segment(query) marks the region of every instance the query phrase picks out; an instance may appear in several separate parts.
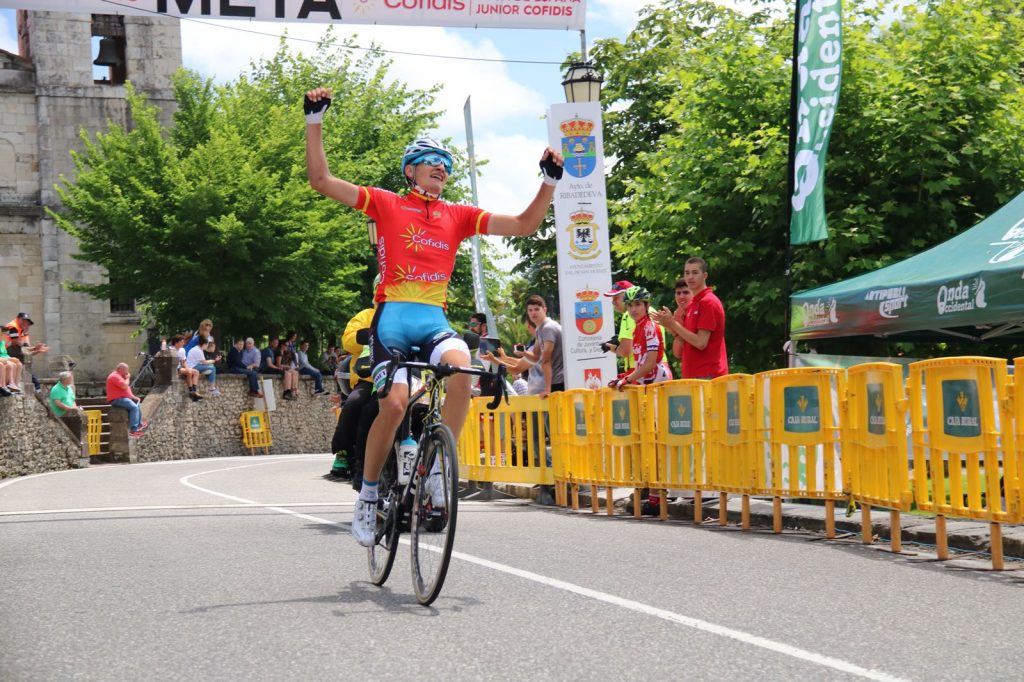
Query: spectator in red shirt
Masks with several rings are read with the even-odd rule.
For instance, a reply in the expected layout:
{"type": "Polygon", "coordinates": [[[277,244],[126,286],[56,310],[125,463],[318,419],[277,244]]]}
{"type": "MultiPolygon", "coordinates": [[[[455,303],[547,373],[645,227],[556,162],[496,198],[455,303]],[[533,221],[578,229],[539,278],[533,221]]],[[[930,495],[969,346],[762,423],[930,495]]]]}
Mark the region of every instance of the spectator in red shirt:
{"type": "Polygon", "coordinates": [[[682,373],[683,378],[711,379],[729,373],[725,342],[725,318],[723,304],[706,283],[708,275],[706,262],[700,258],[694,257],[687,260],[684,269],[683,280],[692,294],[692,298],[686,309],[682,325],[666,307],[651,315],[656,321],[665,326],[683,342],[682,373]]]}
{"type": "MultiPolygon", "coordinates": [[[[682,325],[684,321],[687,307],[692,299],[693,295],[686,284],[685,279],[681,278],[676,281],[674,288],[674,296],[677,307],[672,314],[675,321],[682,325]]],[[[685,343],[680,336],[674,336],[672,347],[672,354],[679,362],[682,370],[682,360],[685,343]]],[[[680,377],[685,376],[681,370],[680,377]]]]}
{"type": "Polygon", "coordinates": [[[140,405],[141,399],[134,395],[130,385],[130,372],[127,363],[120,363],[113,372],[109,374],[106,380],[106,399],[112,406],[124,409],[129,413],[129,435],[137,437],[143,435],[143,431],[148,425],[148,421],[142,420],[140,405]]]}

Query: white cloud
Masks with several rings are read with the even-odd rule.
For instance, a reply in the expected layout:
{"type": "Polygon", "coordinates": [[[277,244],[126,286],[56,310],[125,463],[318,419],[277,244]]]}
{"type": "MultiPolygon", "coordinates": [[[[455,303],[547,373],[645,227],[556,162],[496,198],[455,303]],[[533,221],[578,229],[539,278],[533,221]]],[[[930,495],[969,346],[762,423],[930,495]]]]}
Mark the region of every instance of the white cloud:
{"type": "MultiPolygon", "coordinates": [[[[415,87],[427,88],[436,83],[443,86],[436,99],[435,108],[442,112],[439,124],[441,136],[464,137],[463,107],[467,96],[473,95],[474,127],[485,127],[543,114],[546,105],[540,92],[512,79],[504,63],[442,59],[395,54],[389,56],[394,62],[389,70],[392,77],[415,87]]],[[[238,31],[239,22],[186,22],[182,23],[183,60],[187,66],[222,82],[234,78],[247,68],[251,61],[273,56],[278,47],[278,35],[286,28],[279,24],[262,24],[257,35],[245,23],[246,32],[238,31]]],[[[374,41],[387,50],[436,54],[479,59],[501,59],[505,57],[490,40],[469,41],[447,29],[430,27],[363,26],[356,30],[338,25],[335,30],[341,36],[356,34],[358,44],[368,47],[374,41]]],[[[306,53],[315,49],[315,41],[326,31],[324,26],[288,24],[289,49],[306,53]]]]}

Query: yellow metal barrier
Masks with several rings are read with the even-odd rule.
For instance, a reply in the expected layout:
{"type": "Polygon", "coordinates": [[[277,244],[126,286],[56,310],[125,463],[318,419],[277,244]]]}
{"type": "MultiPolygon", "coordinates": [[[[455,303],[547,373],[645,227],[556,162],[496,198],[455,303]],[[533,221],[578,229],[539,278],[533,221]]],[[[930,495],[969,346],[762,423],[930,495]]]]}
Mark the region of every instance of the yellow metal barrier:
{"type": "Polygon", "coordinates": [[[751,374],[732,374],[716,378],[710,381],[705,391],[709,407],[707,420],[708,440],[708,466],[711,489],[720,491],[719,520],[720,525],[727,525],[727,511],[728,493],[742,494],[742,509],[741,526],[745,529],[750,529],[750,495],[759,488],[757,477],[758,468],[757,459],[759,454],[756,439],[754,399],[755,380],[751,374]]]}
{"type": "MultiPolygon", "coordinates": [[[[553,460],[560,473],[556,475],[556,482],[565,481],[570,485],[572,497],[572,509],[579,510],[579,486],[585,483],[591,485],[591,508],[594,513],[599,512],[599,498],[596,488],[602,479],[600,468],[595,464],[601,461],[601,430],[600,401],[596,392],[588,389],[574,389],[553,394],[549,398],[553,408],[552,439],[553,460]]],[[[609,487],[607,510],[610,515],[614,510],[609,487]]],[[[559,493],[564,488],[560,484],[559,493]]]]}
{"type": "Polygon", "coordinates": [[[660,515],[662,519],[667,519],[666,495],[669,488],[695,490],[694,522],[701,523],[700,494],[708,485],[708,473],[706,464],[705,387],[708,382],[699,380],[677,380],[648,386],[647,393],[652,409],[645,410],[644,443],[649,445],[645,459],[647,463],[646,480],[649,488],[662,490],[660,515]]]}
{"type": "Polygon", "coordinates": [[[88,455],[92,456],[100,454],[101,447],[102,413],[100,410],[91,410],[84,410],[87,418],[87,439],[86,437],[88,455]]]}
{"type": "Polygon", "coordinates": [[[243,439],[243,444],[249,451],[252,456],[256,448],[264,449],[264,454],[269,454],[269,449],[272,444],[272,439],[268,413],[264,411],[245,411],[240,416],[243,439]]]}
{"type": "Polygon", "coordinates": [[[839,419],[839,401],[845,392],[844,370],[837,368],[794,368],[759,373],[755,376],[756,406],[756,422],[760,440],[767,450],[759,468],[763,465],[763,480],[769,485],[760,492],[774,496],[774,531],[782,531],[781,502],[782,497],[822,499],[826,502],[826,536],[834,537],[834,499],[845,499],[840,460],[841,426],[839,419]]]}
{"type": "Polygon", "coordinates": [[[474,398],[459,442],[460,462],[460,477],[473,481],[550,485],[554,483],[554,475],[546,444],[545,425],[548,420],[550,400],[532,396],[515,396],[510,398],[507,406],[503,401],[493,412],[485,408],[492,398],[474,398]]]}
{"type": "Polygon", "coordinates": [[[849,476],[851,498],[862,505],[862,534],[865,545],[872,543],[871,505],[890,509],[892,551],[901,552],[900,512],[910,511],[913,501],[913,492],[911,488],[906,431],[907,402],[903,385],[903,367],[890,363],[870,363],[852,366],[847,372],[847,390],[844,404],[843,467],[849,476]]]}
{"type": "Polygon", "coordinates": [[[1012,415],[1009,408],[1006,360],[980,357],[958,357],[923,361],[911,364],[908,390],[912,416],[915,500],[918,508],[936,513],[936,541],[939,559],[949,558],[944,516],[989,520],[990,524],[993,567],[999,570],[1003,567],[1001,523],[1021,521],[1021,510],[1018,481],[1020,457],[1013,450],[1012,415]],[[1003,492],[1001,483],[1004,479],[1012,484],[1003,492]]]}
{"type": "Polygon", "coordinates": [[[594,463],[600,473],[601,483],[607,487],[617,486],[634,488],[634,517],[641,518],[641,489],[645,486],[650,470],[645,471],[643,455],[645,412],[649,402],[645,387],[629,386],[622,391],[606,388],[600,389],[599,396],[604,435],[600,452],[600,460],[594,463]]]}

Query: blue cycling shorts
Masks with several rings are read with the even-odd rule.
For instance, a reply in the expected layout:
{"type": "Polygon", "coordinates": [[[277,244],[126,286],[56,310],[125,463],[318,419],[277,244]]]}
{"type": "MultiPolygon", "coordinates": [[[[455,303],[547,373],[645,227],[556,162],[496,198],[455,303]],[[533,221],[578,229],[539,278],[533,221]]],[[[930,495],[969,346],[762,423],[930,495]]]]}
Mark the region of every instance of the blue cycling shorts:
{"type": "MultiPolygon", "coordinates": [[[[443,308],[422,303],[400,302],[384,302],[378,304],[371,327],[371,362],[375,389],[379,389],[383,384],[385,377],[385,365],[391,358],[392,350],[398,350],[411,360],[414,348],[419,349],[415,356],[432,363],[438,363],[442,354],[451,349],[462,349],[468,354],[468,348],[462,338],[450,327],[443,308]]],[[[407,371],[401,370],[395,375],[394,383],[408,384],[407,371]]]]}

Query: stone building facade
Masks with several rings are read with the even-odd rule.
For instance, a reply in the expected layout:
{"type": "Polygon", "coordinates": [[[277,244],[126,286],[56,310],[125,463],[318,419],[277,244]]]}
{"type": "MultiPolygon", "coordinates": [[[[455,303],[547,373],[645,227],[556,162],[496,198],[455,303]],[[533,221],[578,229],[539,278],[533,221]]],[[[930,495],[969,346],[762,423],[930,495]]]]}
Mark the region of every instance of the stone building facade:
{"type": "Polygon", "coordinates": [[[49,367],[36,367],[36,374],[49,375],[58,355],[69,355],[79,364],[76,372],[81,380],[102,378],[121,360],[134,365],[135,355],[145,347],[145,335],[134,337],[141,322],[131,303],[101,301],[67,289],[67,282],[100,283],[106,275],[99,267],[72,258],[78,249],[75,239],[58,228],[44,209],[60,206],[54,187],[62,176],[74,178],[74,166],[69,152],[82,148],[81,130],[94,134],[107,128],[108,122],[129,127],[124,79],[161,109],[163,122],[169,126],[175,108],[171,77],[181,64],[181,41],[178,20],[169,18],[55,13],[57,12],[18,11],[19,55],[0,50],[0,324],[24,310],[34,319],[33,341],[45,341],[51,348],[49,367]],[[124,66],[110,67],[107,76],[96,79],[94,69],[95,47],[103,37],[118,53],[124,66]]]}

